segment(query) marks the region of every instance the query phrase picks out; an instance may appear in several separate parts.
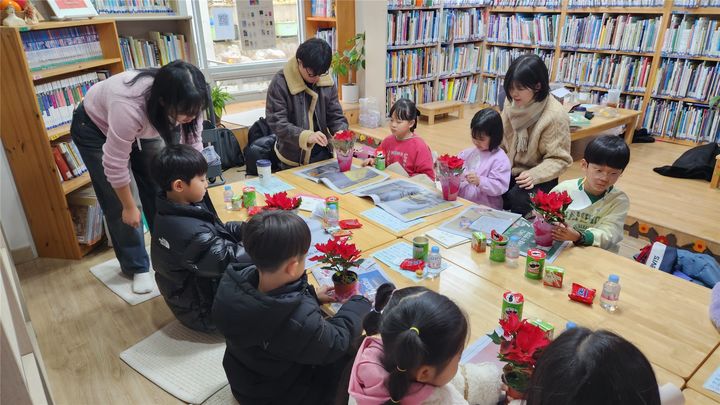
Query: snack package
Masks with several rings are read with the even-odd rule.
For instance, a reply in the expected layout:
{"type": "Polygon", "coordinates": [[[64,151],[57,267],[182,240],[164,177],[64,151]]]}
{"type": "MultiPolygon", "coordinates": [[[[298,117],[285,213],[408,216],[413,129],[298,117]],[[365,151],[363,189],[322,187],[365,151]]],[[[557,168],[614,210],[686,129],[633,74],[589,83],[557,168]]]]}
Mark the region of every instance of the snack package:
{"type": "Polygon", "coordinates": [[[425,262],[423,260],[417,259],[406,259],[400,264],[400,268],[403,270],[411,271],[415,272],[419,270],[423,270],[425,266],[425,262]]]}
{"type": "Polygon", "coordinates": [[[343,229],[357,229],[362,227],[362,224],[356,219],[347,219],[345,220],[340,220],[339,222],[339,226],[343,229]]]}
{"type": "Polygon", "coordinates": [[[579,302],[590,305],[593,303],[596,292],[596,290],[588,288],[576,283],[572,283],[572,292],[568,295],[571,300],[579,302]]]}

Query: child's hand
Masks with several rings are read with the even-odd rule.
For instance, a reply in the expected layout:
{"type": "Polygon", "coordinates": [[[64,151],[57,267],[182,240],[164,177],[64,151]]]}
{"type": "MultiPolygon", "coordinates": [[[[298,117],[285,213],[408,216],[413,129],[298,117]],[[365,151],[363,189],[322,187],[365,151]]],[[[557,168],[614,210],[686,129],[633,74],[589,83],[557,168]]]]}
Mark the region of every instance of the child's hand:
{"type": "Polygon", "coordinates": [[[524,189],[528,190],[533,188],[535,184],[534,185],[535,180],[531,174],[527,171],[522,171],[516,178],[516,184],[520,187],[524,189]]]}
{"type": "Polygon", "coordinates": [[[554,240],[559,241],[570,241],[575,242],[579,240],[581,236],[579,232],[574,229],[563,224],[560,224],[553,227],[552,234],[554,240]]]}
{"type": "Polygon", "coordinates": [[[364,160],[362,164],[363,167],[370,166],[374,166],[375,162],[375,159],[373,158],[368,158],[364,160]]]}
{"type": "Polygon", "coordinates": [[[336,297],[329,295],[329,292],[334,291],[334,286],[321,286],[316,290],[316,294],[320,303],[324,304],[336,302],[336,297]]]}
{"type": "Polygon", "coordinates": [[[471,172],[466,175],[466,181],[470,184],[476,186],[478,186],[480,182],[479,183],[479,178],[476,173],[472,172],[471,172]]]}

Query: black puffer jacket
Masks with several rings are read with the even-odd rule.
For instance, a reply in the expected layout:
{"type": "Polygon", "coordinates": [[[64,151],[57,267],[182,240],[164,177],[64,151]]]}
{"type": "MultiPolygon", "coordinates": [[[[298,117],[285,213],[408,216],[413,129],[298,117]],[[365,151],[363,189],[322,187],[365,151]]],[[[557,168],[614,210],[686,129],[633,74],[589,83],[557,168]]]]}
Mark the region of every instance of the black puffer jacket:
{"type": "Polygon", "coordinates": [[[208,209],[204,203],[185,205],[175,203],[166,199],[164,193],[156,199],[157,210],[151,247],[152,265],[156,273],[156,282],[166,302],[178,320],[190,328],[203,331],[215,331],[210,314],[212,304],[219,281],[229,263],[241,263],[246,266],[252,263],[241,244],[243,222],[230,222],[223,224],[212,211],[208,209]]]}
{"type": "Polygon", "coordinates": [[[234,396],[242,405],[275,404],[325,404],[328,396],[334,394],[342,367],[353,342],[362,332],[362,320],[372,307],[365,297],[355,296],[342,306],[334,317],[325,319],[313,287],[308,284],[306,274],[294,282],[264,294],[257,290],[259,279],[258,270],[253,266],[244,268],[240,265],[235,264],[228,267],[220,283],[213,308],[213,318],[219,331],[226,337],[227,346],[223,363],[234,396]]]}

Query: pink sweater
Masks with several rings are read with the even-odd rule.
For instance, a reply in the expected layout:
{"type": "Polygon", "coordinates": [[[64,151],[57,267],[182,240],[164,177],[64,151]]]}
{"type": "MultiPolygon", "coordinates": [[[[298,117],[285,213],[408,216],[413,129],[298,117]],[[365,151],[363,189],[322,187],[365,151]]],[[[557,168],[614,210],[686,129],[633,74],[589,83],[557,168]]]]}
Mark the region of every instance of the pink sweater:
{"type": "Polygon", "coordinates": [[[463,176],[460,187],[459,196],[468,200],[497,209],[502,209],[503,205],[502,195],[508,190],[510,181],[511,171],[510,161],[505,152],[499,147],[494,151],[481,151],[475,147],[464,150],[459,153],[459,157],[465,160],[465,175],[469,173],[473,172],[479,177],[479,185],[475,186],[467,182],[463,176]]]}
{"type": "MultiPolygon", "coordinates": [[[[92,86],[86,95],[83,102],[86,112],[91,119],[106,136],[106,141],[103,147],[103,156],[102,161],[106,178],[113,188],[119,188],[130,184],[129,159],[133,144],[138,139],[147,139],[161,136],[149,121],[146,112],[146,100],[143,93],[152,85],[153,81],[151,77],[141,78],[132,87],[125,84],[134,78],[137,72],[129,71],[117,74],[92,86]]],[[[199,135],[197,141],[191,145],[198,150],[202,150],[202,143],[199,135]]],[[[198,120],[198,136],[202,128],[202,120],[198,120]]]]}
{"type": "Polygon", "coordinates": [[[392,135],[388,135],[381,143],[380,147],[383,151],[386,157],[386,166],[398,162],[411,177],[421,173],[425,174],[433,180],[435,179],[435,174],[433,164],[432,154],[429,147],[422,138],[415,135],[405,140],[399,141],[392,135]]]}

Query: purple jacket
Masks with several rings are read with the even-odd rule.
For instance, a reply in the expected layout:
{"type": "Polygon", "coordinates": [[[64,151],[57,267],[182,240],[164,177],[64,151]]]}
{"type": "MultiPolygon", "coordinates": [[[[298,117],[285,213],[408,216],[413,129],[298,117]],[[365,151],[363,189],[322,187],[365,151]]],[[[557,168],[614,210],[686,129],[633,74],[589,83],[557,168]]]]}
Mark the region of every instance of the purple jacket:
{"type": "Polygon", "coordinates": [[[471,173],[475,173],[479,179],[479,186],[469,184],[463,176],[460,186],[459,196],[468,200],[497,209],[502,209],[503,204],[502,195],[508,191],[511,173],[511,169],[510,162],[505,152],[500,148],[493,151],[481,151],[475,147],[471,147],[459,153],[459,157],[466,161],[464,165],[465,170],[464,175],[471,173]]]}

